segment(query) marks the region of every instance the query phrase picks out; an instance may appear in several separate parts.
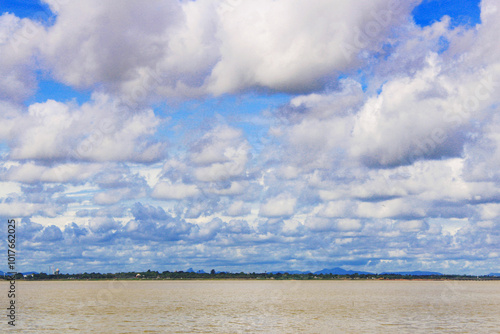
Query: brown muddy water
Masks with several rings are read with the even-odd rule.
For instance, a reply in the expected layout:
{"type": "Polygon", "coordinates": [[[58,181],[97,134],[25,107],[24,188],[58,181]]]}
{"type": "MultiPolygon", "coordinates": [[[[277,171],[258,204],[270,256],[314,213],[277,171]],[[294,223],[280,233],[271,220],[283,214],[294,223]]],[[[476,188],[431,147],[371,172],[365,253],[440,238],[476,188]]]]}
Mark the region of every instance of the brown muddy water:
{"type": "Polygon", "coordinates": [[[39,333],[500,333],[500,282],[412,281],[216,281],[84,281],[16,282],[16,329],[7,324],[8,282],[0,282],[0,289],[3,313],[0,332],[39,333]]]}

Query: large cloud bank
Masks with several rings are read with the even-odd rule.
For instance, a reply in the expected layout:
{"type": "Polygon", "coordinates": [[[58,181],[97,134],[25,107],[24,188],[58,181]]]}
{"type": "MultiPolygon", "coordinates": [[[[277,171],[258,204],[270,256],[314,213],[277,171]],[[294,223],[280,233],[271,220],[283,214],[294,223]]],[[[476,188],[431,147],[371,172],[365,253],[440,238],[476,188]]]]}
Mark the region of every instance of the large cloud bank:
{"type": "Polygon", "coordinates": [[[68,271],[199,267],[232,270],[311,269],[342,265],[374,272],[394,269],[437,270],[453,273],[485,273],[497,271],[500,251],[500,135],[499,101],[500,91],[500,48],[497,42],[500,10],[494,0],[482,0],[480,25],[452,27],[447,16],[424,28],[415,24],[410,14],[419,1],[234,0],[162,1],[76,1],[46,0],[51,12],[41,12],[42,21],[6,13],[0,16],[0,138],[2,142],[0,215],[22,219],[19,238],[26,256],[25,267],[57,262],[68,271]],[[251,112],[235,105],[207,116],[205,108],[191,113],[175,107],[192,99],[201,105],[212,99],[271,97],[289,95],[288,102],[251,112]],[[41,84],[41,78],[81,91],[92,92],[87,102],[52,99],[27,103],[41,84]]]}

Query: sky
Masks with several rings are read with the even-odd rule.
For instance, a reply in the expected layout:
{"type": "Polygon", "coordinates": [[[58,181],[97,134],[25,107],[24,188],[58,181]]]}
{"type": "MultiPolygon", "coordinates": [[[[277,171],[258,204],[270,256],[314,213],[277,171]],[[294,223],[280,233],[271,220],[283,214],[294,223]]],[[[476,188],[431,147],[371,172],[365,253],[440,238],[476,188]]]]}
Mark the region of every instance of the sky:
{"type": "MultiPolygon", "coordinates": [[[[497,1],[394,0],[229,0],[75,1],[61,0],[0,1],[0,217],[17,220],[18,271],[45,271],[58,267],[63,273],[193,269],[226,271],[317,270],[336,267],[372,272],[422,270],[454,274],[486,274],[500,271],[500,84],[500,12],[497,1]]],[[[0,270],[7,271],[5,259],[0,270]]]]}

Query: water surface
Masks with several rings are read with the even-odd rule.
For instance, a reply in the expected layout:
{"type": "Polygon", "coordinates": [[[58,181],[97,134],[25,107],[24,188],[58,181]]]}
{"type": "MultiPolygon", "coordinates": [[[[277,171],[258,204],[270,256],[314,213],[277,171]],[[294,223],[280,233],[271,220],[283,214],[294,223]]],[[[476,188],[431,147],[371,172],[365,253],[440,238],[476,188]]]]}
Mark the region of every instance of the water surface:
{"type": "MultiPolygon", "coordinates": [[[[18,325],[15,330],[24,333],[376,333],[500,333],[500,282],[413,281],[223,281],[82,281],[17,282],[18,325]]],[[[1,282],[0,289],[7,292],[7,284],[1,282]]],[[[0,328],[8,328],[5,319],[0,328]]]]}

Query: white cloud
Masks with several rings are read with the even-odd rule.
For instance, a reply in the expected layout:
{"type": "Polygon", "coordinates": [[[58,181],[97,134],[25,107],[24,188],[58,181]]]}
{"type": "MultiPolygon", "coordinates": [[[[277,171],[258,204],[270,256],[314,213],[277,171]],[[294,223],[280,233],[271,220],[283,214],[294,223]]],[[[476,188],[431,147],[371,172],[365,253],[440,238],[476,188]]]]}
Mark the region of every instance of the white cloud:
{"type": "Polygon", "coordinates": [[[145,192],[139,193],[128,188],[120,188],[118,189],[114,189],[99,193],[94,196],[94,203],[98,205],[109,205],[118,203],[125,199],[135,198],[140,197],[145,195],[145,192]]]}
{"type": "Polygon", "coordinates": [[[216,188],[206,188],[207,192],[219,195],[227,195],[225,196],[239,195],[243,194],[246,189],[248,189],[248,182],[240,182],[234,181],[236,182],[231,182],[230,186],[225,188],[220,189],[216,188]]]}
{"type": "Polygon", "coordinates": [[[500,216],[500,204],[494,203],[487,203],[489,204],[478,205],[478,211],[480,219],[495,219],[500,216]]]}
{"type": "Polygon", "coordinates": [[[357,54],[362,50],[376,48],[391,26],[402,19],[410,7],[408,3],[398,3],[387,1],[352,1],[348,2],[315,0],[304,3],[300,1],[240,1],[229,11],[223,13],[220,18],[221,30],[218,34],[222,40],[221,51],[221,59],[214,68],[211,76],[209,89],[217,94],[239,90],[254,86],[287,91],[301,91],[319,88],[324,77],[338,71],[349,69],[356,61],[357,54]],[[385,14],[386,23],[377,22],[385,14]]]}
{"type": "Polygon", "coordinates": [[[22,164],[14,165],[7,169],[4,173],[0,174],[3,179],[12,181],[16,181],[25,183],[44,182],[58,182],[60,183],[85,181],[93,176],[104,167],[99,164],[75,164],[73,163],[56,165],[51,167],[36,164],[32,162],[22,164]]]}
{"type": "Polygon", "coordinates": [[[14,116],[6,117],[10,125],[8,141],[11,147],[10,158],[22,160],[26,159],[49,160],[72,159],[92,161],[125,161],[150,162],[161,159],[164,155],[163,144],[149,141],[148,137],[154,134],[160,122],[151,110],[145,110],[134,114],[120,109],[107,95],[95,94],[92,101],[84,104],[80,107],[70,103],[63,103],[50,100],[43,103],[36,103],[30,106],[27,114],[19,112],[14,116]],[[24,131],[15,131],[21,127],[24,131]]]}
{"type": "Polygon", "coordinates": [[[95,233],[100,233],[107,232],[111,230],[116,230],[120,228],[120,224],[113,219],[112,219],[105,217],[98,217],[91,219],[88,224],[90,230],[95,233]]]}
{"type": "Polygon", "coordinates": [[[318,215],[322,217],[327,217],[331,218],[338,217],[343,217],[351,215],[352,211],[355,206],[351,201],[347,201],[331,201],[327,203],[320,206],[318,215]]]}
{"type": "Polygon", "coordinates": [[[205,134],[202,138],[193,145],[191,149],[190,160],[196,164],[205,165],[216,163],[226,162],[229,158],[226,152],[231,145],[236,141],[240,141],[242,134],[240,130],[224,126],[226,127],[218,127],[205,134]]]}
{"type": "Polygon", "coordinates": [[[179,2],[174,0],[162,1],[157,0],[150,2],[146,7],[142,1],[98,1],[93,0],[83,3],[73,1],[62,4],[57,1],[48,1],[52,8],[57,12],[57,18],[55,24],[47,29],[46,36],[40,46],[41,52],[46,64],[53,72],[56,78],[68,85],[76,87],[91,87],[98,83],[106,82],[109,86],[115,83],[126,82],[138,75],[137,71],[155,64],[168,50],[168,37],[172,30],[182,19],[182,12],[179,2]]]}
{"type": "Polygon", "coordinates": [[[297,199],[286,195],[282,195],[269,199],[261,204],[260,208],[259,215],[265,217],[278,217],[289,216],[293,215],[295,211],[295,207],[297,203],[297,199]]]}
{"type": "Polygon", "coordinates": [[[424,221],[420,220],[410,220],[408,221],[401,221],[397,223],[397,228],[404,232],[419,232],[423,230],[428,228],[428,226],[424,221]]]}
{"type": "Polygon", "coordinates": [[[43,30],[40,24],[34,22],[28,19],[20,19],[12,14],[7,13],[0,16],[0,53],[3,57],[0,57],[0,100],[3,99],[13,102],[21,102],[32,94],[36,88],[36,77],[34,71],[36,67],[33,55],[40,34],[43,30]]]}
{"type": "Polygon", "coordinates": [[[310,217],[306,220],[305,224],[311,231],[316,232],[327,232],[331,231],[344,232],[358,232],[362,230],[363,225],[360,220],[356,219],[331,219],[319,217],[310,217]]]}
{"type": "Polygon", "coordinates": [[[238,161],[234,161],[227,163],[222,164],[220,163],[213,164],[207,167],[201,167],[196,169],[195,174],[196,178],[201,181],[205,182],[209,182],[220,181],[228,179],[232,177],[241,175],[245,170],[244,168],[247,161],[246,157],[243,156],[247,154],[244,149],[239,152],[235,152],[235,154],[230,154],[237,158],[242,158],[238,161]]]}
{"type": "MultiPolygon", "coordinates": [[[[140,104],[155,95],[183,97],[211,93],[221,94],[261,87],[268,89],[286,91],[309,91],[320,88],[326,83],[327,77],[354,68],[359,62],[358,55],[365,51],[377,51],[393,26],[402,23],[417,1],[401,2],[378,0],[367,3],[361,0],[346,2],[341,1],[315,0],[306,3],[296,0],[290,1],[244,0],[233,2],[222,2],[213,0],[180,2],[173,0],[148,2],[147,7],[140,1],[88,1],[84,3],[47,0],[56,17],[55,23],[48,27],[34,29],[37,35],[29,34],[30,45],[27,50],[39,50],[42,65],[58,80],[73,87],[84,88],[105,87],[108,91],[119,92],[130,105],[140,104]]],[[[17,19],[6,16],[4,26],[20,25],[17,19]]],[[[29,19],[24,24],[33,24],[29,19]]]]}
{"type": "Polygon", "coordinates": [[[231,203],[226,212],[227,215],[232,217],[243,216],[250,214],[251,211],[250,208],[245,202],[241,201],[236,201],[232,203],[231,203]]]}
{"type": "Polygon", "coordinates": [[[221,181],[244,175],[249,157],[249,153],[250,147],[248,143],[242,136],[242,132],[236,129],[225,126],[217,127],[207,133],[191,147],[190,161],[200,166],[194,170],[194,175],[199,181],[206,182],[212,182],[221,181]]]}
{"type": "Polygon", "coordinates": [[[422,204],[417,201],[413,201],[410,199],[395,199],[386,201],[374,203],[368,202],[359,202],[356,213],[358,217],[369,218],[385,218],[396,217],[400,218],[409,217],[425,217],[425,204],[422,204]]]}
{"type": "Polygon", "coordinates": [[[336,221],[336,229],[339,231],[346,231],[344,232],[351,231],[359,231],[361,230],[363,226],[360,220],[354,219],[340,219],[336,221]]]}
{"type": "Polygon", "coordinates": [[[5,217],[28,217],[34,214],[42,208],[41,204],[37,204],[18,202],[12,202],[8,203],[0,203],[0,216],[5,217]]]}
{"type": "Polygon", "coordinates": [[[385,84],[380,95],[369,99],[356,118],[356,123],[353,129],[353,141],[351,149],[351,154],[362,159],[367,163],[385,166],[411,164],[414,160],[422,157],[429,158],[439,158],[443,156],[456,156],[461,153],[460,136],[456,136],[457,125],[446,121],[445,114],[450,109],[454,110],[460,106],[455,79],[442,74],[442,70],[437,62],[437,55],[429,55],[427,67],[419,72],[413,77],[399,78],[385,84]],[[450,141],[455,137],[458,142],[450,141]]]}
{"type": "Polygon", "coordinates": [[[152,193],[152,197],[160,199],[171,200],[169,199],[178,200],[184,199],[186,198],[199,196],[201,193],[199,189],[196,185],[188,184],[172,184],[165,182],[159,182],[154,188],[152,193]]]}
{"type": "Polygon", "coordinates": [[[19,184],[16,182],[1,182],[0,185],[0,198],[2,198],[21,192],[21,188],[19,184]]]}
{"type": "Polygon", "coordinates": [[[104,256],[105,251],[132,262],[147,255],[149,263],[162,263],[165,253],[181,264],[206,258],[248,262],[260,259],[305,266],[313,261],[373,261],[378,269],[403,257],[409,263],[432,267],[432,258],[457,258],[451,268],[457,268],[476,257],[484,269],[495,263],[499,207],[500,119],[497,115],[500,94],[500,60],[498,6],[494,0],[482,0],[482,23],[473,28],[451,27],[447,18],[421,29],[407,16],[416,2],[315,0],[167,1],[114,1],[66,2],[47,0],[57,16],[53,24],[44,26],[6,14],[0,16],[0,132],[2,161],[0,179],[9,186],[0,196],[0,216],[35,217],[40,224],[66,226],[63,230],[26,223],[34,232],[30,247],[40,241],[64,240],[70,251],[104,256]],[[39,75],[77,89],[88,88],[93,92],[91,100],[81,104],[51,100],[28,104],[39,75]],[[162,250],[156,258],[148,245],[152,236],[162,250]],[[172,126],[159,117],[176,109],[181,110],[171,117],[172,126]],[[273,93],[290,93],[289,103],[276,107],[284,97],[273,93]],[[202,98],[187,106],[176,102],[194,97],[202,98]],[[131,241],[146,253],[131,254],[131,241]],[[165,210],[147,205],[161,199],[165,210]],[[217,118],[215,125],[198,117],[217,118]],[[222,109],[201,115],[209,107],[222,109]],[[400,6],[387,13],[390,3],[400,6]],[[182,113],[195,105],[187,117],[182,113]]]}

